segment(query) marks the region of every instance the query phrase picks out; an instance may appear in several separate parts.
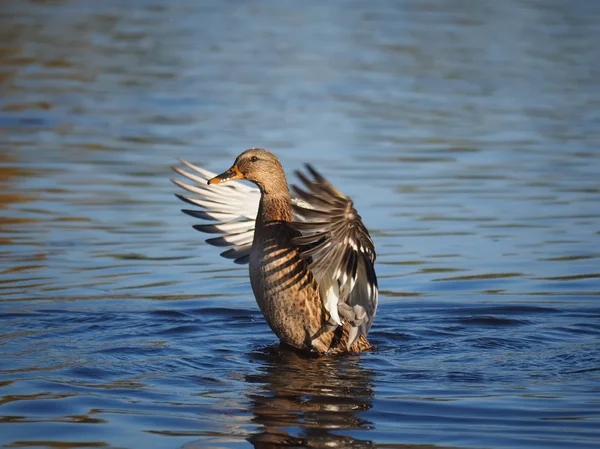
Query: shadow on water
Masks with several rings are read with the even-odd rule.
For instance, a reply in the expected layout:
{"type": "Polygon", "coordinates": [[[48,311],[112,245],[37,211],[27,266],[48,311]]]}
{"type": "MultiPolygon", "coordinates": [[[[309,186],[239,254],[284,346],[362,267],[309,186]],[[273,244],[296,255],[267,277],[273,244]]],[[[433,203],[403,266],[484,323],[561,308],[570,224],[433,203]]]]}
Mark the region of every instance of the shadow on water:
{"type": "Polygon", "coordinates": [[[257,373],[247,375],[245,380],[249,385],[248,397],[251,401],[252,421],[261,427],[248,439],[257,449],[283,445],[288,446],[332,447],[374,447],[371,441],[350,437],[348,431],[370,429],[374,425],[360,415],[372,407],[375,372],[364,368],[358,356],[308,358],[284,346],[276,345],[251,353],[251,362],[262,364],[257,373]]]}

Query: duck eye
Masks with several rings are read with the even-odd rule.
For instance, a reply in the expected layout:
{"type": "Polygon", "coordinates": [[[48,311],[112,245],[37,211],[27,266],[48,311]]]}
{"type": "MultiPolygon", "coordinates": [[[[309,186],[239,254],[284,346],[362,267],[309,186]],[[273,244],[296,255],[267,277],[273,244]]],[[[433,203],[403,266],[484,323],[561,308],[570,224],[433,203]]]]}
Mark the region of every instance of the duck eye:
{"type": "Polygon", "coordinates": [[[258,157],[257,156],[253,156],[250,158],[251,162],[255,162],[258,161],[258,157]]]}

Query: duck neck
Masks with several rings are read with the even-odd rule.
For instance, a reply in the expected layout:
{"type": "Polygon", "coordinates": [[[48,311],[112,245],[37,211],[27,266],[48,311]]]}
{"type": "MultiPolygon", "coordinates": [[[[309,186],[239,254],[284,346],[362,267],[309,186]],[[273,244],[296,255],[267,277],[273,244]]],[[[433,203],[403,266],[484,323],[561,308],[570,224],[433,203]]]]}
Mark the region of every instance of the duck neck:
{"type": "Polygon", "coordinates": [[[257,219],[258,224],[266,224],[272,222],[291,222],[293,218],[293,215],[289,191],[286,190],[285,192],[271,193],[262,192],[257,219]]]}

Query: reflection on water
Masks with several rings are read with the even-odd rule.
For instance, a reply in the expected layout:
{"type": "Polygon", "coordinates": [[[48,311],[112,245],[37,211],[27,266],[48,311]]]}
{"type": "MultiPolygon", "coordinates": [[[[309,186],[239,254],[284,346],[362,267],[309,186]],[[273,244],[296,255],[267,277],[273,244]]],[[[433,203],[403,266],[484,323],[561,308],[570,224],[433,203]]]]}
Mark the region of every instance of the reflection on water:
{"type": "Polygon", "coordinates": [[[0,447],[332,447],[597,448],[600,441],[600,325],[600,167],[599,2],[506,0],[501,2],[426,0],[363,2],[253,2],[24,0],[3,2],[0,14],[0,447]],[[263,146],[276,152],[289,174],[308,161],[354,200],[377,245],[380,307],[370,335],[376,350],[354,357],[307,359],[279,348],[253,300],[245,267],[235,266],[204,244],[173,196],[169,167],[180,157],[216,171],[229,166],[233,156],[249,146],[263,146]]]}
{"type": "Polygon", "coordinates": [[[263,351],[251,354],[251,360],[264,364],[258,373],[246,376],[246,381],[251,384],[257,384],[261,387],[248,395],[251,401],[252,421],[260,426],[259,432],[252,435],[248,440],[257,448],[273,447],[274,445],[301,446],[309,444],[313,447],[370,447],[371,442],[350,437],[345,431],[356,429],[369,429],[374,424],[361,417],[361,413],[371,408],[374,385],[373,380],[375,372],[362,368],[359,357],[319,358],[309,358],[303,357],[290,350],[276,346],[263,351]]]}

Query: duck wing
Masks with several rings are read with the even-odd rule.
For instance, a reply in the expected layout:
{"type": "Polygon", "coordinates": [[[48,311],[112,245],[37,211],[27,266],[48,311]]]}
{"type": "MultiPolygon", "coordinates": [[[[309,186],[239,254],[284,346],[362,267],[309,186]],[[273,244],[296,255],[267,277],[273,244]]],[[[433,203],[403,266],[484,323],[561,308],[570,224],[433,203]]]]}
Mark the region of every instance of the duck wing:
{"type": "Polygon", "coordinates": [[[294,210],[297,220],[291,225],[303,235],[293,239],[300,248],[301,254],[309,263],[309,267],[319,284],[324,304],[330,315],[329,327],[334,328],[342,325],[342,318],[350,322],[349,348],[357,337],[362,334],[367,335],[375,316],[378,302],[378,288],[374,265],[376,256],[374,244],[351,199],[344,195],[331,184],[310,165],[305,165],[310,177],[299,171],[295,171],[304,188],[293,185],[292,189],[304,204],[294,204],[294,210]]]}
{"type": "Polygon", "coordinates": [[[195,195],[191,196],[176,194],[178,198],[187,203],[201,208],[200,210],[194,209],[182,209],[183,212],[193,217],[214,222],[207,224],[197,224],[193,226],[196,230],[211,234],[220,234],[220,236],[206,239],[207,243],[219,247],[232,247],[221,253],[224,258],[233,259],[235,263],[242,264],[248,263],[254,235],[255,221],[259,207],[260,195],[258,188],[245,185],[239,182],[232,182],[216,186],[207,184],[208,180],[218,175],[181,159],[181,163],[189,170],[175,166],[171,167],[175,172],[191,181],[191,183],[172,178],[171,182],[195,195]]]}

